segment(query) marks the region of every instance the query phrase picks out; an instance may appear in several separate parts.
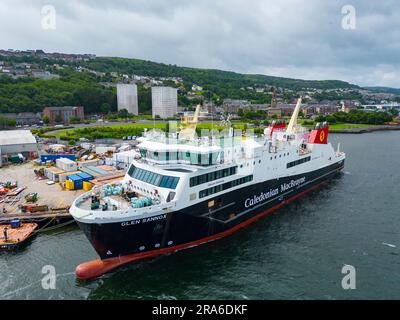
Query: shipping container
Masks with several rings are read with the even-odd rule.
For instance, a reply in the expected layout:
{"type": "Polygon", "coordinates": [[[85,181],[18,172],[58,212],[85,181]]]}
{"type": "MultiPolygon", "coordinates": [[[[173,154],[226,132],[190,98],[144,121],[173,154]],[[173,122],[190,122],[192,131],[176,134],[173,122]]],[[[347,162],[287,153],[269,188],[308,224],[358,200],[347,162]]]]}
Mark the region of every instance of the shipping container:
{"type": "Polygon", "coordinates": [[[98,165],[97,168],[104,170],[108,172],[115,172],[116,170],[116,168],[112,166],[106,165],[98,165]]]}
{"type": "Polygon", "coordinates": [[[83,181],[88,181],[93,179],[93,176],[85,172],[81,172],[80,174],[76,174],[81,177],[82,177],[83,181]]]}
{"type": "Polygon", "coordinates": [[[99,173],[99,174],[105,176],[103,175],[107,175],[111,174],[110,172],[94,166],[90,166],[88,167],[91,171],[92,170],[99,173]]]}
{"type": "Polygon", "coordinates": [[[59,181],[59,175],[64,173],[65,172],[61,169],[54,167],[48,167],[50,168],[45,168],[45,175],[48,179],[52,181],[57,182],[59,181]]]}
{"type": "Polygon", "coordinates": [[[76,174],[68,177],[68,180],[72,181],[74,185],[74,190],[78,190],[83,188],[83,178],[76,174]]]}
{"type": "Polygon", "coordinates": [[[81,172],[84,172],[90,175],[95,178],[100,177],[104,176],[103,175],[96,171],[92,170],[91,169],[87,167],[83,167],[82,169],[81,167],[81,172]]]}
{"type": "Polygon", "coordinates": [[[84,181],[83,184],[83,190],[86,191],[90,191],[93,187],[93,183],[86,181],[84,181]]]}
{"type": "Polygon", "coordinates": [[[75,161],[76,159],[76,155],[72,154],[43,154],[45,155],[41,155],[40,158],[41,162],[44,163],[47,161],[51,161],[55,163],[57,159],[62,158],[66,158],[75,161]]]}
{"type": "Polygon", "coordinates": [[[60,158],[56,160],[56,166],[64,171],[69,172],[77,171],[77,163],[74,161],[67,158],[60,158]]]}
{"type": "Polygon", "coordinates": [[[76,171],[72,172],[67,172],[60,174],[59,175],[59,182],[63,183],[64,182],[68,179],[68,177],[72,175],[81,173],[81,171],[76,171]]]}
{"type": "Polygon", "coordinates": [[[66,189],[69,190],[74,190],[74,185],[73,181],[69,180],[66,180],[65,185],[66,183],[66,189]]]}
{"type": "Polygon", "coordinates": [[[99,164],[99,159],[92,159],[94,160],[79,161],[78,164],[78,169],[80,169],[84,167],[93,166],[95,166],[99,164]]]}

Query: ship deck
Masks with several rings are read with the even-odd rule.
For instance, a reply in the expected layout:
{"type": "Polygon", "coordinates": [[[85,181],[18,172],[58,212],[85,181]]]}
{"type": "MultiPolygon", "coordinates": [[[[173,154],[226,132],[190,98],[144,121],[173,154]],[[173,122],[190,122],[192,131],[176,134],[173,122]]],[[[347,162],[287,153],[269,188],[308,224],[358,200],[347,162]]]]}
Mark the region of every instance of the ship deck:
{"type": "Polygon", "coordinates": [[[101,204],[98,209],[92,209],[92,204],[91,197],[87,197],[86,199],[82,199],[82,200],[77,207],[84,210],[99,211],[125,210],[128,209],[132,208],[131,203],[124,198],[120,196],[116,195],[110,195],[112,196],[107,196],[103,197],[100,199],[102,204],[106,202],[110,203],[114,206],[108,206],[107,210],[103,210],[103,208],[101,204]]]}

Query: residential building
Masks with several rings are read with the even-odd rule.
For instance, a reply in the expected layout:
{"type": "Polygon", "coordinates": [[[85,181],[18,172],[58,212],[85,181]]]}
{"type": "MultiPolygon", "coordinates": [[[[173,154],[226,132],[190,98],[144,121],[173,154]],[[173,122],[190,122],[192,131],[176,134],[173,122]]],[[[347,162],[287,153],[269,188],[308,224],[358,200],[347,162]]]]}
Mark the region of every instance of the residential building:
{"type": "Polygon", "coordinates": [[[158,116],[165,119],[165,118],[174,117],[177,113],[178,100],[177,97],[177,90],[176,88],[161,86],[152,87],[151,92],[152,90],[152,113],[153,117],[158,116]]]}
{"type": "Polygon", "coordinates": [[[42,117],[40,113],[26,112],[22,112],[24,113],[8,113],[0,114],[4,117],[11,120],[15,120],[17,126],[18,125],[22,125],[20,126],[26,125],[30,125],[41,124],[42,117]]]}
{"type": "Polygon", "coordinates": [[[265,110],[269,109],[268,108],[268,104],[250,104],[250,109],[254,111],[265,110]]]}
{"type": "Polygon", "coordinates": [[[138,102],[137,85],[135,84],[127,84],[119,83],[121,84],[117,84],[117,93],[118,111],[125,109],[131,114],[138,115],[138,102]]]}
{"type": "Polygon", "coordinates": [[[315,106],[315,113],[318,114],[322,115],[326,115],[340,111],[340,109],[341,107],[335,104],[321,104],[315,106]]]}
{"type": "Polygon", "coordinates": [[[238,113],[239,109],[243,109],[250,108],[250,102],[246,100],[225,99],[224,99],[223,102],[223,106],[224,112],[234,113],[238,113]]]}
{"type": "Polygon", "coordinates": [[[45,107],[43,111],[43,117],[47,116],[49,119],[51,124],[52,124],[56,123],[57,118],[61,120],[62,123],[67,125],[70,123],[70,119],[73,118],[79,118],[82,122],[84,119],[84,107],[80,106],[65,106],[63,107],[45,107]]]}
{"type": "Polygon", "coordinates": [[[282,110],[279,108],[268,108],[267,113],[269,117],[276,116],[279,118],[282,116],[282,110]]]}

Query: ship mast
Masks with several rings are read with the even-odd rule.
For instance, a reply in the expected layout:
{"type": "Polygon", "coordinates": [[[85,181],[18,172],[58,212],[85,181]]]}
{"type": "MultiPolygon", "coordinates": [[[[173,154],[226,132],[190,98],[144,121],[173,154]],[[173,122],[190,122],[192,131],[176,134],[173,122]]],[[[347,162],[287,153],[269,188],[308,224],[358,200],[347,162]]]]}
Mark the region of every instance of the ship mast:
{"type": "Polygon", "coordinates": [[[286,133],[289,134],[295,133],[294,130],[295,132],[294,128],[297,123],[298,116],[301,106],[301,104],[302,98],[300,97],[297,102],[296,106],[293,112],[291,119],[287,128],[286,133]]]}

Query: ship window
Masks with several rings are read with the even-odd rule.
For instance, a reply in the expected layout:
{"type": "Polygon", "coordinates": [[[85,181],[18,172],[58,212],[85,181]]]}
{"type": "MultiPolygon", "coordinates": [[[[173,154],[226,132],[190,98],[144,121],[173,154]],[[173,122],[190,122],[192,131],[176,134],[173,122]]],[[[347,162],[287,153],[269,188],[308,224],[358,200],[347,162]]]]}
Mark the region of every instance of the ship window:
{"type": "Polygon", "coordinates": [[[154,185],[159,186],[160,184],[160,183],[162,176],[158,174],[157,173],[156,178],[154,182],[154,185]]]}
{"type": "Polygon", "coordinates": [[[213,194],[216,193],[220,192],[247,182],[249,182],[253,180],[253,175],[248,175],[250,176],[243,177],[217,186],[202,190],[199,193],[199,198],[203,198],[213,194]]]}
{"type": "Polygon", "coordinates": [[[143,180],[144,182],[148,182],[148,180],[150,176],[150,172],[146,171],[143,176],[143,180]]]}
{"type": "Polygon", "coordinates": [[[216,171],[201,175],[190,178],[190,187],[196,186],[205,183],[209,182],[225,177],[236,174],[237,172],[237,167],[235,166],[236,167],[232,167],[216,171]]]}
{"type": "Polygon", "coordinates": [[[136,168],[134,165],[131,165],[131,166],[128,172],[129,176],[133,177],[133,174],[136,168]]]}
{"type": "Polygon", "coordinates": [[[311,158],[309,155],[308,157],[302,158],[295,161],[294,161],[287,163],[287,168],[290,168],[301,164],[307,162],[311,160],[311,158]]]}
{"type": "Polygon", "coordinates": [[[147,154],[147,150],[145,149],[140,149],[140,151],[141,157],[145,158],[147,154]]]}
{"type": "Polygon", "coordinates": [[[151,182],[155,174],[156,173],[150,172],[149,177],[148,175],[147,182],[150,183],[151,182]]]}
{"type": "Polygon", "coordinates": [[[168,184],[168,179],[169,177],[167,176],[165,176],[161,178],[161,181],[159,186],[163,188],[166,188],[168,184]]]}
{"type": "Polygon", "coordinates": [[[138,168],[137,168],[132,165],[129,170],[128,173],[132,178],[157,186],[163,187],[166,188],[175,189],[179,181],[179,177],[167,176],[165,176],[152,172],[138,168]]]}
{"type": "Polygon", "coordinates": [[[178,177],[174,177],[173,184],[172,182],[171,188],[175,189],[179,181],[179,178],[178,177]]]}

